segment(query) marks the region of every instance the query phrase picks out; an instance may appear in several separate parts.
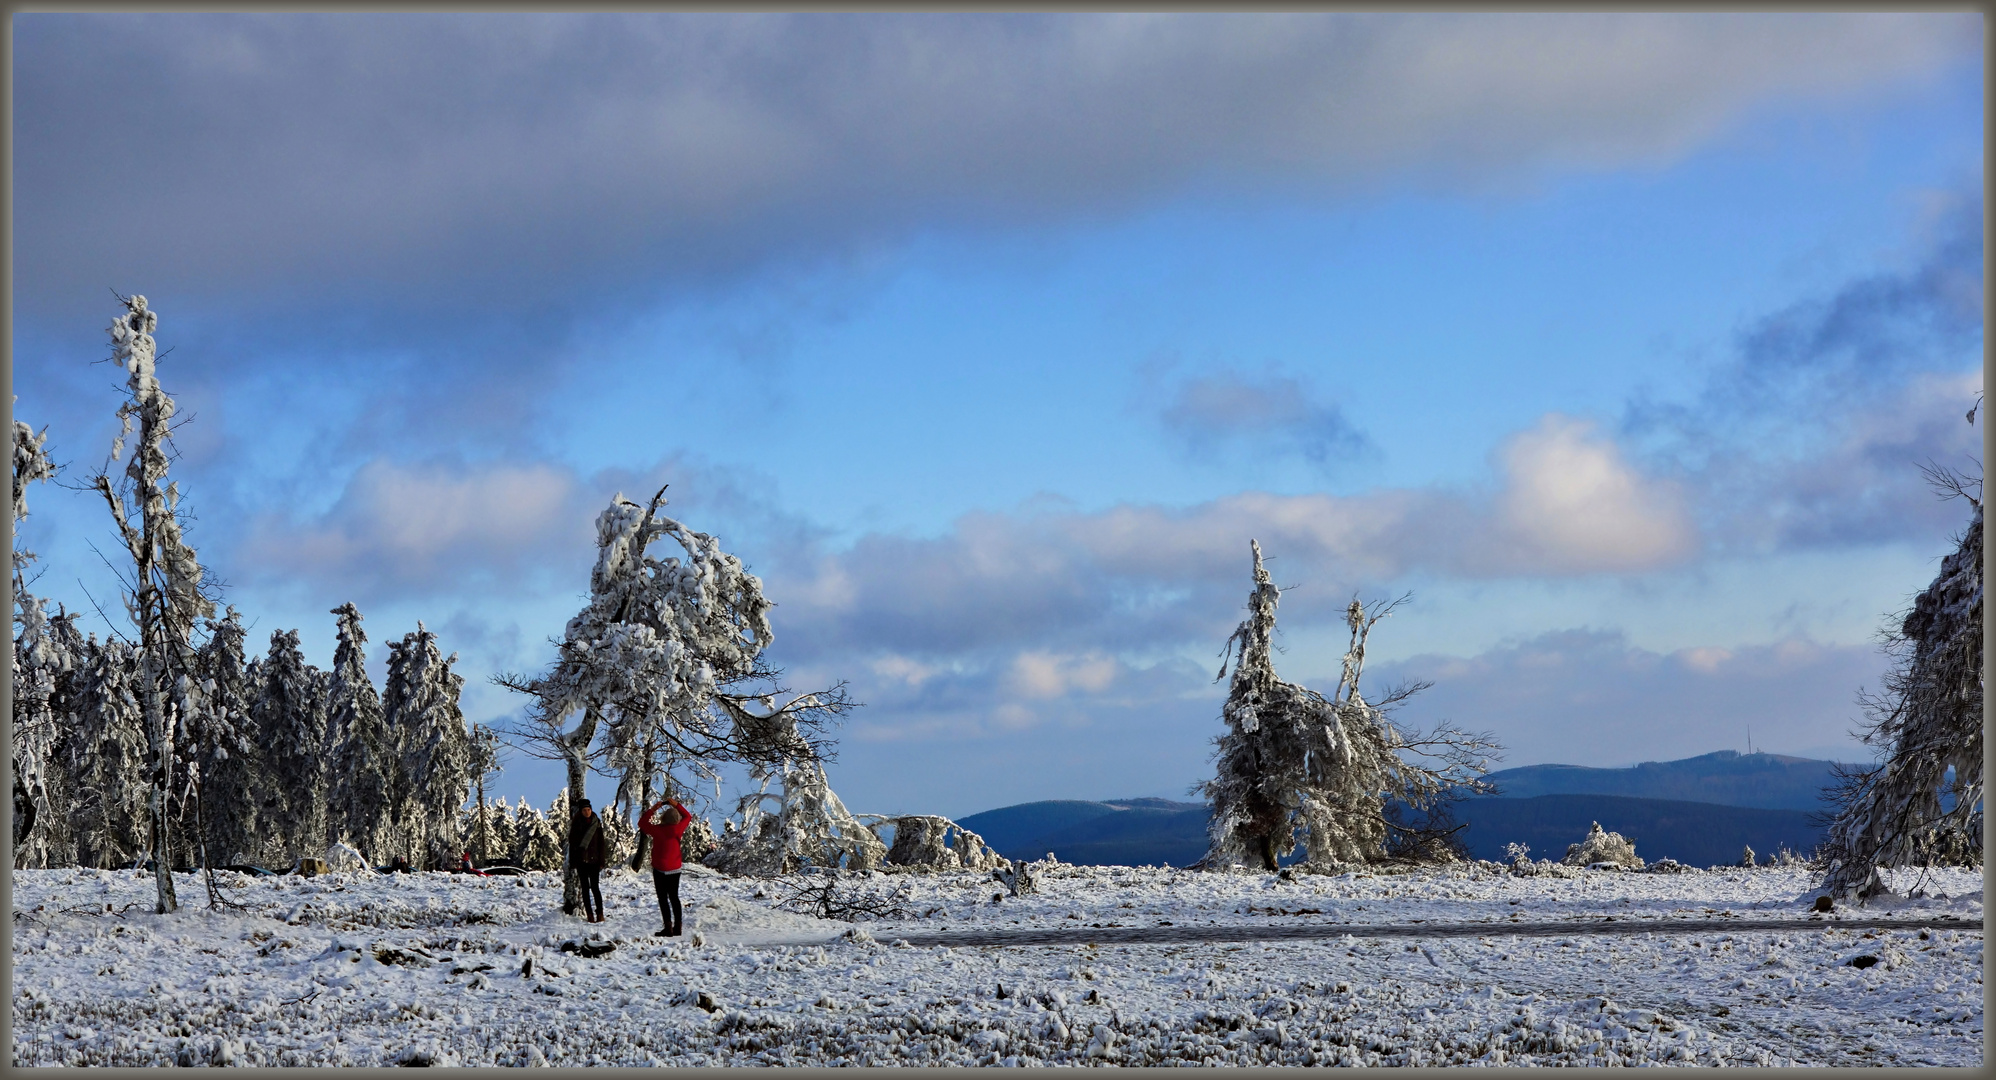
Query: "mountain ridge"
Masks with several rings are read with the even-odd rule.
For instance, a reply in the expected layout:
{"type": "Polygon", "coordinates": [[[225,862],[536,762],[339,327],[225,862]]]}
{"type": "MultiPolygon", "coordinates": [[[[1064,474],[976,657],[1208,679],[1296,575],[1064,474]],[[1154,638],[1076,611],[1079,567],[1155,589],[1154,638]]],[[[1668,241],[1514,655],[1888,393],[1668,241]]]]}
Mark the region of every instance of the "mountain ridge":
{"type": "MultiPolygon", "coordinates": [[[[1748,844],[1764,855],[1782,847],[1804,854],[1818,841],[1821,829],[1809,823],[1809,812],[1821,808],[1820,792],[1829,782],[1834,762],[1768,753],[1743,754],[1728,750],[1672,761],[1613,768],[1544,764],[1501,770],[1486,777],[1499,786],[1499,795],[1463,799],[1455,805],[1454,820],[1467,824],[1462,837],[1474,857],[1502,859],[1506,843],[1528,844],[1536,857],[1557,859],[1598,820],[1604,828],[1634,837],[1644,859],[1671,858],[1693,865],[1731,863],[1748,844]]],[[[1187,865],[1205,855],[1207,817],[1205,804],[1155,797],[1098,800],[1047,800],[996,808],[960,820],[1008,859],[1035,859],[1051,853],[1066,862],[1111,865],[1187,865]]]]}

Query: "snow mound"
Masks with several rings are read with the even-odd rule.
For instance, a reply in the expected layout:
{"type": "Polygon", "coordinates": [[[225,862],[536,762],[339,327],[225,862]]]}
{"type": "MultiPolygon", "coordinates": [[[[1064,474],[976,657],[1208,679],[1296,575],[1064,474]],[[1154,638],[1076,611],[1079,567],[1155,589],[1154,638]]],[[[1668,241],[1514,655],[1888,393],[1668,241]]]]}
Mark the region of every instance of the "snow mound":
{"type": "Polygon", "coordinates": [[[1636,854],[1633,842],[1618,833],[1604,831],[1598,822],[1592,822],[1589,834],[1579,843],[1570,845],[1563,861],[1564,865],[1589,867],[1602,863],[1612,864],[1618,867],[1635,870],[1642,870],[1646,863],[1636,854]]]}

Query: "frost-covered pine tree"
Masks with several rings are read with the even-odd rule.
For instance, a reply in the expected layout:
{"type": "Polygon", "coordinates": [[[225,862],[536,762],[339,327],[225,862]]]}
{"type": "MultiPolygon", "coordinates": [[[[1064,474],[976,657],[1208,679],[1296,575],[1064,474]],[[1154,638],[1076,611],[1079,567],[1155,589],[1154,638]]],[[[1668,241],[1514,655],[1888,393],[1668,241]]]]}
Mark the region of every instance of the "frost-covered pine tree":
{"type": "Polygon", "coordinates": [[[459,706],[463,679],[451,670],[458,656],[443,657],[435,638],[419,621],[417,631],[391,643],[383,699],[387,725],[397,736],[403,751],[398,774],[402,782],[393,802],[398,853],[420,868],[452,863],[462,848],[459,820],[481,758],[459,706]]]}
{"type": "Polygon", "coordinates": [[[267,778],[258,814],[263,826],[263,858],[281,866],[305,857],[320,858],[326,850],[327,812],[326,786],[327,738],[325,680],[322,672],[304,662],[297,629],[272,633],[268,654],[258,666],[251,716],[267,778]]]}
{"type": "Polygon", "coordinates": [[[364,646],[368,638],[360,625],[363,617],[350,601],[330,611],[338,617],[338,639],[327,699],[327,738],[331,748],[327,795],[328,815],[326,843],[345,842],[357,847],[369,859],[379,863],[396,844],[391,815],[400,768],[399,745],[387,723],[381,700],[365,669],[364,646]]]}
{"type": "Polygon", "coordinates": [[[260,857],[258,813],[267,783],[252,711],[254,690],[244,656],[245,632],[238,613],[231,606],[223,619],[209,622],[209,638],[199,652],[199,671],[207,687],[207,708],[189,725],[195,754],[191,772],[198,782],[196,807],[203,843],[204,865],[211,867],[254,861],[260,857]]]}
{"type": "Polygon", "coordinates": [[[77,724],[65,733],[60,751],[74,784],[74,802],[71,812],[79,865],[105,869],[126,867],[143,861],[148,850],[148,738],[138,690],[142,670],[134,647],[114,637],[97,646],[93,637],[86,644],[88,660],[80,679],[77,724]]]}
{"type": "Polygon", "coordinates": [[[476,804],[466,811],[466,820],[462,833],[471,855],[482,862],[493,859],[498,851],[493,845],[497,837],[509,835],[510,823],[505,823],[503,831],[499,826],[505,820],[502,806],[498,818],[486,803],[485,790],[486,780],[499,770],[498,739],[492,730],[481,725],[473,725],[469,749],[470,757],[469,767],[476,795],[476,804]]]}
{"type": "Polygon", "coordinates": [[[155,863],[156,911],[163,914],[178,908],[170,872],[173,828],[167,804],[176,787],[177,740],[184,717],[177,715],[174,690],[194,669],[192,636],[198,620],[213,616],[214,606],[203,587],[203,571],[195,551],[186,543],[178,511],[179,487],[168,482],[170,427],[176,404],[157,379],[156,317],[143,295],[121,298],[126,310],[109,327],[115,359],[127,370],[129,398],[118,412],[124,426],[109,455],[114,462],[137,426],[131,456],[121,479],[113,480],[107,467],[93,478],[93,486],[102,494],[132,567],[125,609],[136,630],[138,674],[134,687],[145,727],[148,757],[148,849],[155,863]]]}
{"type": "Polygon", "coordinates": [[[513,864],[528,870],[558,870],[564,867],[566,848],[565,839],[546,815],[523,799],[514,819],[513,864]]]}
{"type": "Polygon", "coordinates": [[[1931,584],[1916,597],[1910,610],[1882,636],[1894,664],[1883,680],[1882,694],[1860,696],[1868,717],[1860,736],[1884,755],[1884,761],[1870,768],[1844,770],[1830,794],[1833,815],[1816,858],[1826,892],[1864,899],[1889,891],[1879,867],[1945,864],[1979,865],[1982,856],[1983,720],[1983,506],[1970,490],[1980,485],[1948,472],[1929,470],[1929,480],[1946,495],[1964,497],[1973,508],[1972,519],[1931,584]]]}
{"type": "Polygon", "coordinates": [[[519,833],[517,817],[504,796],[500,796],[487,806],[484,813],[485,826],[490,846],[485,853],[477,856],[483,861],[519,866],[517,839],[519,833]]]}
{"type": "Polygon", "coordinates": [[[51,481],[60,470],[46,452],[46,427],[38,434],[27,423],[17,420],[13,423],[11,448],[12,466],[13,519],[15,526],[12,569],[17,597],[22,594],[24,569],[37,558],[22,545],[19,526],[28,516],[27,489],[29,484],[51,481]]]}
{"type": "Polygon", "coordinates": [[[21,525],[28,515],[27,490],[29,484],[53,480],[58,470],[46,452],[46,430],[38,434],[27,424],[16,420],[11,430],[13,517],[14,528],[11,567],[16,631],[12,670],[13,690],[11,763],[14,841],[17,868],[35,865],[50,853],[45,839],[30,846],[29,839],[39,819],[45,835],[54,823],[47,818],[52,784],[60,787],[60,780],[52,775],[54,745],[60,720],[53,706],[58,680],[75,666],[77,657],[64,650],[39,599],[28,594],[25,570],[36,557],[21,543],[21,525]]]}
{"type": "Polygon", "coordinates": [[[1228,728],[1216,741],[1216,776],[1199,787],[1211,806],[1210,849],[1201,865],[1217,868],[1246,864],[1273,871],[1302,837],[1308,865],[1317,869],[1386,859],[1398,833],[1410,832],[1387,813],[1390,800],[1424,810],[1451,792],[1485,790],[1479,779],[1496,744],[1486,735],[1471,734],[1443,725],[1426,734],[1408,735],[1390,721],[1387,711],[1427,686],[1418,682],[1392,689],[1373,704],[1359,692],[1368,633],[1406,599],[1367,608],[1355,598],[1346,612],[1351,639],[1336,692],[1329,698],[1278,677],[1271,658],[1280,591],[1267,573],[1258,543],[1251,541],[1254,588],[1248,600],[1249,616],[1229,638],[1224,653],[1234,672],[1222,716],[1228,728]]]}
{"type": "Polygon", "coordinates": [[[51,616],[43,599],[16,591],[17,634],[14,642],[12,736],[15,867],[24,869],[73,865],[72,810],[75,797],[74,785],[60,751],[64,737],[78,726],[78,688],[89,659],[86,642],[76,628],[77,616],[59,610],[51,616]]]}
{"type": "MultiPolygon", "coordinates": [[[[842,686],[777,705],[776,675],[761,659],[772,637],[760,581],[710,535],[694,531],[658,512],[665,502],[663,487],[645,507],[618,495],[597,518],[598,556],[591,573],[589,602],[568,622],[554,667],[539,677],[503,676],[497,682],[536,698],[521,736],[531,747],[566,764],[570,799],[582,799],[590,760],[605,759],[619,776],[617,804],[627,815],[641,811],[656,778],[683,769],[704,780],[721,762],[766,763],[815,759],[820,750],[808,734],[849,707],[842,686]],[[668,538],[677,544],[677,553],[660,557],[649,553],[653,542],[668,538]]],[[[567,873],[563,908],[570,913],[578,906],[575,874],[567,873]]]]}

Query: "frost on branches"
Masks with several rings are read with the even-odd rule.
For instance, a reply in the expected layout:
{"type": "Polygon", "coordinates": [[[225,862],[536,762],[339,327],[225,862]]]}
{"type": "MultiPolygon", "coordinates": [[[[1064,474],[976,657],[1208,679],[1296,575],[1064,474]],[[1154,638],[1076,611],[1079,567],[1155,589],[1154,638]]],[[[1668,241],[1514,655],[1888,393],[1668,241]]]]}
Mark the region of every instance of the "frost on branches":
{"type": "Polygon", "coordinates": [[[76,629],[77,615],[60,611],[51,615],[44,600],[16,590],[15,618],[18,629],[13,652],[12,740],[15,867],[32,868],[67,864],[75,858],[71,819],[76,793],[61,755],[75,730],[73,718],[92,647],[76,629]]]}
{"type": "Polygon", "coordinates": [[[1895,660],[1879,695],[1861,697],[1868,718],[1860,737],[1886,755],[1882,763],[1868,769],[1840,770],[1838,783],[1827,795],[1834,813],[1816,857],[1827,893],[1863,899],[1889,891],[1877,868],[1942,864],[1980,864],[1983,839],[1982,569],[1983,508],[1959,477],[1936,471],[1928,475],[1945,493],[1966,498],[1974,508],[1971,522],[1935,578],[1896,627],[1885,632],[1885,647],[1895,660]]]}
{"type": "Polygon", "coordinates": [[[40,599],[26,594],[25,569],[36,557],[21,544],[19,527],[28,515],[26,492],[28,484],[52,480],[58,470],[45,452],[46,435],[17,420],[12,427],[12,475],[14,538],[11,565],[16,633],[11,675],[13,688],[11,761],[14,842],[17,868],[34,864],[26,848],[36,819],[44,819],[59,802],[51,799],[49,767],[57,734],[55,715],[51,708],[57,682],[76,665],[76,653],[64,645],[40,599]]]}
{"type": "Polygon", "coordinates": [[[1488,737],[1440,725],[1429,734],[1408,734],[1389,721],[1388,711],[1429,684],[1415,683],[1392,689],[1373,704],[1359,692],[1367,639],[1371,629],[1406,599],[1375,605],[1371,613],[1355,598],[1346,612],[1351,636],[1337,689],[1330,698],[1278,677],[1271,659],[1279,592],[1265,569],[1259,544],[1251,540],[1254,582],[1248,617],[1230,637],[1223,654],[1233,664],[1233,676],[1223,714],[1228,730],[1216,740],[1216,776],[1199,787],[1211,806],[1210,849],[1200,865],[1215,869],[1246,864],[1271,871],[1302,842],[1308,870],[1383,861],[1394,857],[1427,860],[1450,857],[1444,833],[1399,823],[1388,802],[1431,811],[1452,794],[1488,790],[1480,780],[1497,745],[1488,737]]]}
{"type": "Polygon", "coordinates": [[[443,656],[435,636],[419,620],[417,631],[390,645],[383,704],[387,726],[399,748],[398,785],[390,801],[393,812],[394,838],[390,848],[380,854],[405,858],[416,867],[451,864],[463,849],[460,816],[483,756],[465,722],[459,705],[463,679],[451,670],[458,655],[443,656]]]}
{"type": "Polygon", "coordinates": [[[760,788],[739,800],[737,817],[724,822],[719,847],[703,862],[727,873],[768,876],[815,868],[875,869],[888,852],[887,846],[847,808],[829,786],[822,764],[814,759],[757,768],[752,776],[760,788]],[[768,791],[772,779],[781,781],[780,793],[768,791]],[[765,805],[774,802],[773,812],[765,805]]]}
{"type": "Polygon", "coordinates": [[[324,850],[327,818],[326,769],[327,721],[326,716],[325,673],[305,662],[297,629],[272,632],[267,656],[259,663],[252,679],[252,723],[259,740],[267,781],[258,812],[263,831],[259,855],[277,865],[288,865],[304,857],[320,858],[324,850]]]}
{"type": "MultiPolygon", "coordinates": [[[[455,699],[461,685],[423,628],[392,650],[387,711],[365,675],[357,609],[340,607],[340,651],[331,674],[304,663],[295,631],[273,634],[269,656],[246,663],[244,620],[232,609],[218,620],[199,559],[183,536],[177,485],[166,482],[176,405],[157,380],[156,314],[136,295],[109,329],[115,356],[127,375],[121,434],[89,487],[103,496],[122,546],[125,621],[103,641],[78,633],[76,616],[27,593],[23,571],[33,558],[23,547],[14,550],[13,752],[16,861],[18,868],[272,865],[325,854],[329,835],[351,830],[378,859],[423,851],[423,842],[454,839],[467,740],[455,699]],[[328,779],[341,780],[331,823],[326,812],[328,779]],[[115,477],[111,468],[130,448],[129,461],[115,477]]],[[[42,436],[20,423],[12,429],[16,523],[27,515],[26,487],[55,473],[42,436]]],[[[175,909],[171,875],[157,875],[157,911],[175,909]]],[[[208,875],[210,904],[221,902],[215,877],[208,875]]]]}
{"type": "Polygon", "coordinates": [[[393,844],[391,812],[399,776],[399,753],[376,690],[366,672],[364,647],[368,637],[360,626],[363,616],[351,602],[330,611],[338,620],[338,635],[327,710],[328,738],[331,746],[326,843],[348,843],[379,859],[393,844]]]}
{"type": "Polygon", "coordinates": [[[1607,863],[1633,870],[1645,869],[1645,862],[1636,853],[1633,842],[1618,833],[1605,831],[1597,821],[1592,823],[1589,831],[1582,841],[1570,845],[1562,861],[1564,865],[1586,867],[1607,863]]]}
{"type": "MultiPolygon", "coordinates": [[[[894,841],[887,855],[888,865],[925,869],[1012,872],[1012,863],[989,847],[978,834],[945,817],[933,815],[905,815],[886,819],[882,824],[894,828],[894,841]]],[[[1026,889],[1031,889],[1029,877],[1026,889]]]]}
{"type": "MultiPolygon", "coordinates": [[[[93,486],[102,494],[131,563],[130,590],[124,597],[127,615],[137,630],[138,668],[135,690],[147,740],[148,811],[147,850],[157,866],[169,866],[173,848],[168,804],[173,795],[181,708],[194,704],[200,686],[189,679],[195,668],[191,639],[197,620],[213,616],[214,606],[202,586],[203,570],[193,549],[185,542],[178,513],[179,487],[166,481],[169,464],[167,445],[176,405],[157,380],[155,331],[158,319],[142,295],[121,299],[126,311],[109,326],[114,358],[127,372],[129,398],[119,411],[124,431],[114,443],[110,457],[115,462],[136,425],[138,435],[122,479],[114,482],[107,469],[93,478],[93,486]]],[[[156,873],[156,913],[169,913],[178,907],[170,874],[156,873]]]]}
{"type": "MultiPolygon", "coordinates": [[[[663,487],[644,507],[618,494],[597,518],[598,556],[590,576],[590,600],[567,624],[555,666],[539,677],[501,676],[498,683],[536,698],[520,734],[530,749],[565,762],[570,799],[582,799],[589,763],[600,760],[619,780],[615,803],[629,816],[644,810],[662,778],[713,779],[718,765],[735,761],[770,770],[784,763],[817,761],[821,751],[812,733],[850,708],[842,686],[775,704],[786,691],[774,686],[778,674],[762,658],[772,636],[761,582],[713,538],[658,513],[665,502],[663,487]],[[651,545],[667,538],[678,551],[653,556],[651,545]]],[[[579,907],[576,875],[567,873],[563,910],[579,907]]]]}

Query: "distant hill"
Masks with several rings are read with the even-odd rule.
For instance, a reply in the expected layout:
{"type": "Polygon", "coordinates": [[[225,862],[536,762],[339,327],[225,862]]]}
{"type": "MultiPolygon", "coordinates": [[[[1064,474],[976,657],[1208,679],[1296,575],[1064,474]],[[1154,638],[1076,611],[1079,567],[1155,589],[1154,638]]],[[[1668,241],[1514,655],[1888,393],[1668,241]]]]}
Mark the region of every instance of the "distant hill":
{"type": "Polygon", "coordinates": [[[991,847],[1008,858],[1030,860],[1052,853],[1066,863],[1098,865],[1185,865],[1202,857],[1206,849],[1206,806],[1158,798],[1139,798],[1103,802],[1060,800],[1029,803],[988,811],[960,819],[959,824],[979,834],[991,847]]]}
{"type": "MultiPolygon", "coordinates": [[[[1667,857],[1696,866],[1731,864],[1746,844],[1765,855],[1784,845],[1804,855],[1817,844],[1821,831],[1807,822],[1809,813],[1821,810],[1820,791],[1830,783],[1831,762],[1772,754],[1722,751],[1691,758],[1612,769],[1550,764],[1508,769],[1489,774],[1500,796],[1463,800],[1455,810],[1456,821],[1470,823],[1463,836],[1475,857],[1501,859],[1506,842],[1528,843],[1535,857],[1557,859],[1598,819],[1604,828],[1636,838],[1638,854],[1649,860],[1667,857]]],[[[1185,866],[1205,855],[1207,818],[1203,804],[1155,798],[1098,801],[1058,800],[1022,804],[979,813],[960,820],[1001,854],[1014,859],[1037,859],[1051,852],[1070,864],[1185,866]]]]}
{"type": "Polygon", "coordinates": [[[1735,751],[1723,751],[1669,762],[1646,762],[1632,767],[1612,769],[1550,764],[1500,770],[1487,776],[1505,798],[1526,798],[1557,794],[1590,794],[1696,802],[1729,806],[1810,811],[1821,810],[1820,792],[1831,783],[1832,762],[1765,753],[1742,755],[1735,751]]]}
{"type": "Polygon", "coordinates": [[[1532,858],[1563,859],[1568,845],[1582,840],[1594,821],[1633,840],[1638,855],[1651,862],[1667,857],[1692,866],[1730,865],[1738,862],[1743,846],[1751,845],[1763,858],[1783,846],[1806,857],[1820,840],[1822,829],[1809,823],[1808,811],[1716,805],[1709,803],[1587,794],[1559,794],[1522,798],[1478,798],[1461,800],[1453,809],[1454,820],[1469,826],[1460,834],[1474,857],[1502,861],[1506,843],[1529,844],[1532,858]]]}

